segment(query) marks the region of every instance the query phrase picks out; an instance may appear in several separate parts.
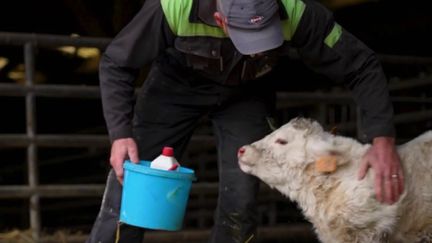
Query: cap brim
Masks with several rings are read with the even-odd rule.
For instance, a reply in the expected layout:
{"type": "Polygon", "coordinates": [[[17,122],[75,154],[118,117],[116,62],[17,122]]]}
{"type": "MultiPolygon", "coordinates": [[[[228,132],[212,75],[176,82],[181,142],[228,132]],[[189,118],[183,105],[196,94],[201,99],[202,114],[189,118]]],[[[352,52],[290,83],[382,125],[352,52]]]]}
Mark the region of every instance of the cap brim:
{"type": "Polygon", "coordinates": [[[279,16],[275,15],[271,21],[266,27],[259,30],[243,29],[233,27],[228,25],[227,28],[229,36],[233,43],[240,53],[245,55],[249,55],[264,52],[278,47],[282,44],[284,39],[283,36],[281,22],[279,16]]]}

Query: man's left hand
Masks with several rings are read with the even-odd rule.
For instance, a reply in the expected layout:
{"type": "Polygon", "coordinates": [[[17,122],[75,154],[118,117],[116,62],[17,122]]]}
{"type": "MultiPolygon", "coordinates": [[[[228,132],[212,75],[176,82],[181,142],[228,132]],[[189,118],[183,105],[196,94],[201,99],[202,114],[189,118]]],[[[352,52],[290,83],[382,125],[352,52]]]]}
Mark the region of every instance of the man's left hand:
{"type": "Polygon", "coordinates": [[[373,167],[375,174],[375,190],[378,201],[390,204],[397,202],[404,189],[404,179],[403,170],[400,163],[400,158],[396,150],[394,138],[390,137],[375,137],[372,145],[363,157],[358,175],[360,180],[366,176],[369,167],[373,167]]]}

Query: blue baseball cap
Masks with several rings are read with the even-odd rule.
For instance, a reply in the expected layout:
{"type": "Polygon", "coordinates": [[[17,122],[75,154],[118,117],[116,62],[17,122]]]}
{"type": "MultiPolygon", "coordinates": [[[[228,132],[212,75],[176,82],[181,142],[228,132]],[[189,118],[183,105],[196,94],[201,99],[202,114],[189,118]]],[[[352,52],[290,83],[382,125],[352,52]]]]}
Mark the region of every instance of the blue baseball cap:
{"type": "Polygon", "coordinates": [[[239,52],[246,55],[254,54],[267,51],[279,47],[284,41],[281,23],[279,15],[279,6],[276,0],[217,0],[217,10],[226,18],[228,35],[239,52]]]}

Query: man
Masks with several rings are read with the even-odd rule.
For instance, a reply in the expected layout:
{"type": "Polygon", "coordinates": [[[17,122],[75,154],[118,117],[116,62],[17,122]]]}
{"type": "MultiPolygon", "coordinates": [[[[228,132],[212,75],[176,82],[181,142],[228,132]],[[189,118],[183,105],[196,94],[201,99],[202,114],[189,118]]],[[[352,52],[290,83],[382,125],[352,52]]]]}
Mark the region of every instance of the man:
{"type": "MultiPolygon", "coordinates": [[[[258,180],[241,172],[238,166],[236,154],[238,148],[261,138],[270,131],[266,120],[272,113],[274,94],[266,85],[265,79],[280,57],[286,55],[289,50],[297,50],[301,58],[312,70],[326,75],[336,82],[343,83],[353,91],[353,96],[363,113],[364,139],[374,144],[365,156],[359,178],[364,177],[369,167],[374,168],[377,198],[386,204],[395,202],[403,190],[403,174],[394,145],[393,113],[384,74],[373,52],[334,21],[331,14],[322,6],[312,1],[290,0],[187,0],[146,0],[144,6],[131,22],[116,36],[103,55],[100,65],[100,79],[104,113],[112,143],[110,162],[114,170],[109,174],[101,210],[87,242],[113,242],[116,237],[122,242],[141,242],[143,233],[141,229],[121,224],[116,234],[123,174],[123,161],[128,158],[135,162],[139,160],[151,160],[159,154],[163,146],[173,146],[177,159],[181,156],[199,118],[206,114],[212,120],[218,143],[219,195],[214,226],[209,243],[255,242],[257,221],[256,200],[258,180]],[[133,107],[134,80],[141,66],[152,63],[151,69],[133,107]]],[[[296,82],[287,73],[286,82],[296,82]]]]}

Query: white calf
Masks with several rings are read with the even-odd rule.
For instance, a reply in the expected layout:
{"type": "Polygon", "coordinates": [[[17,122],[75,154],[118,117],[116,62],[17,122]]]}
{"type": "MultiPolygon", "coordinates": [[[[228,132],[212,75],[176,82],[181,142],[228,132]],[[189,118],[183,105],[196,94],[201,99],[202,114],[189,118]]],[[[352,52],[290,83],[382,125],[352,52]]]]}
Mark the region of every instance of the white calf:
{"type": "Polygon", "coordinates": [[[358,180],[357,175],[361,159],[370,146],[369,144],[362,144],[351,138],[336,136],[324,131],[317,122],[300,118],[296,118],[264,138],[250,145],[246,145],[239,150],[239,166],[245,172],[256,176],[271,187],[276,189],[297,203],[307,218],[313,223],[316,233],[322,242],[331,243],[354,243],[393,242],[413,243],[418,242],[432,242],[432,130],[405,144],[397,147],[405,174],[405,191],[397,203],[390,205],[381,203],[375,199],[372,168],[364,180],[358,180]],[[332,158],[336,169],[323,172],[317,169],[317,162],[323,158],[332,158]]]}

